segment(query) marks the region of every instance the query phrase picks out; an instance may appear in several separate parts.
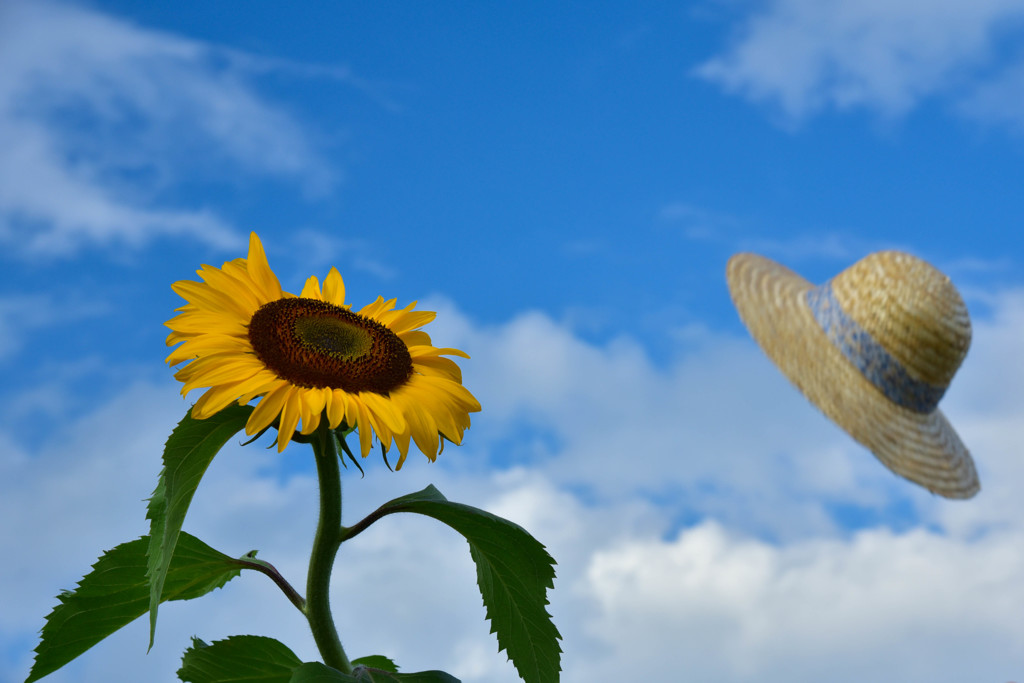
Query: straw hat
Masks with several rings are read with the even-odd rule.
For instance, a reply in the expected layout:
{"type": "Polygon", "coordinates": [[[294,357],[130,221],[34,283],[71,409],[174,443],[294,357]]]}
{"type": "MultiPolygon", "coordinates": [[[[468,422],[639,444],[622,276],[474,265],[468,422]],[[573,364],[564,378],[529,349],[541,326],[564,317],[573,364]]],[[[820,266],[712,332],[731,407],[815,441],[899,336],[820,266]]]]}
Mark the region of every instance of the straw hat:
{"type": "Polygon", "coordinates": [[[764,257],[747,253],[734,255],[728,263],[727,278],[731,294],[742,320],[766,354],[812,403],[869,450],[892,471],[946,498],[971,498],[980,488],[972,457],[937,405],[968,350],[972,331],[966,306],[949,278],[927,263],[907,253],[888,251],[871,254],[820,286],[814,286],[794,272],[764,257]]]}

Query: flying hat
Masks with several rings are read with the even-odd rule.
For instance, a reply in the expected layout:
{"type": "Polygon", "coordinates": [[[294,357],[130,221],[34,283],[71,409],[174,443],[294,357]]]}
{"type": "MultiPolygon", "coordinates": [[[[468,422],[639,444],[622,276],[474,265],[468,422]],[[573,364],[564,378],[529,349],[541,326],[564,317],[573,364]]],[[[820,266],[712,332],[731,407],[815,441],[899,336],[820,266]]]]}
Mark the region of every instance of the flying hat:
{"type": "Polygon", "coordinates": [[[874,454],[888,469],[946,498],[971,498],[981,489],[971,455],[937,405],[966,354],[970,343],[971,327],[966,305],[948,277],[921,259],[902,252],[886,251],[871,254],[817,287],[784,266],[752,253],[735,254],[728,262],[727,277],[730,293],[742,320],[765,353],[813,404],[874,454]]]}

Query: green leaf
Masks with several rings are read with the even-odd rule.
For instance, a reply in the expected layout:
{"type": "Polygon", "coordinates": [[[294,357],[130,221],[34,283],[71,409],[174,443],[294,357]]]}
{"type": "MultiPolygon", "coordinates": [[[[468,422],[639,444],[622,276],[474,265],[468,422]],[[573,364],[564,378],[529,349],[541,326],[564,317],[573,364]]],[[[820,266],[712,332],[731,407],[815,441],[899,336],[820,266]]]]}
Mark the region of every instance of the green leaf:
{"type": "Polygon", "coordinates": [[[380,655],[370,655],[354,659],[351,663],[355,666],[361,666],[373,668],[394,673],[398,673],[398,668],[394,661],[387,657],[380,655]]]}
{"type": "Polygon", "coordinates": [[[438,671],[430,671],[402,674],[359,666],[355,668],[352,674],[346,674],[317,662],[303,664],[296,669],[289,683],[460,683],[458,679],[444,672],[438,671]]]}
{"type": "Polygon", "coordinates": [[[443,671],[433,670],[420,672],[400,673],[390,673],[385,671],[361,669],[357,668],[355,672],[357,679],[361,683],[388,683],[392,682],[403,683],[461,683],[459,679],[443,671]]]}
{"type": "Polygon", "coordinates": [[[346,674],[318,662],[311,663],[304,663],[294,669],[292,677],[289,679],[289,683],[365,683],[352,675],[346,674]]]}
{"type": "Polygon", "coordinates": [[[231,405],[205,420],[196,420],[191,417],[191,409],[173,431],[166,443],[163,456],[163,469],[147,510],[147,517],[150,521],[147,577],[150,583],[150,648],[154,641],[158,607],[162,590],[189,504],[202,477],[213,458],[230,438],[243,428],[253,408],[249,406],[231,405]]]}
{"type": "Polygon", "coordinates": [[[226,639],[207,644],[197,638],[193,638],[193,646],[184,653],[181,667],[177,673],[180,680],[190,683],[289,683],[292,679],[293,672],[302,662],[291,650],[275,639],[262,636],[245,635],[241,636],[231,636],[226,639]]]}
{"type": "Polygon", "coordinates": [[[553,587],[555,562],[540,543],[518,525],[477,508],[449,501],[432,485],[419,492],[395,499],[383,505],[370,517],[374,519],[397,512],[413,512],[431,517],[446,524],[465,537],[477,569],[477,577],[492,632],[496,634],[500,650],[505,650],[522,678],[528,683],[545,683],[558,680],[560,669],[560,636],[545,608],[548,603],[547,590],[553,587]]]}
{"type": "MultiPolygon", "coordinates": [[[[149,538],[145,537],[122,544],[104,553],[74,591],[66,591],[58,597],[59,603],[47,617],[36,652],[36,658],[26,683],[37,680],[60,668],[109,635],[145,613],[149,604],[149,587],[146,575],[149,538]]],[[[161,601],[195,599],[221,586],[241,572],[237,562],[187,533],[182,533],[164,583],[161,601]]]]}

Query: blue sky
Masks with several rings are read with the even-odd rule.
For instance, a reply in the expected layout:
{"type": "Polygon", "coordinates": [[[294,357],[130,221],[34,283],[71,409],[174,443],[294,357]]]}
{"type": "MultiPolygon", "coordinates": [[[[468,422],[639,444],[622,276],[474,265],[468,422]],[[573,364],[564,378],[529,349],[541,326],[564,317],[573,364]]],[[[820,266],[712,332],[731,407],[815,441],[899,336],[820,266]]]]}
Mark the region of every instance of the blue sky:
{"type": "MultiPolygon", "coordinates": [[[[432,481],[450,497],[506,515],[530,529],[560,561],[552,609],[565,640],[565,681],[593,681],[600,671],[638,671],[650,678],[728,681],[1004,681],[1024,678],[1024,531],[1020,339],[1024,338],[1024,207],[1019,200],[1024,154],[1024,4],[1003,0],[874,3],[810,0],[602,3],[159,3],[8,1],[0,5],[0,362],[0,507],[5,568],[0,580],[0,680],[23,680],[38,630],[58,591],[74,584],[100,551],[145,532],[143,500],[155,484],[163,440],[187,408],[164,362],[164,323],[180,303],[169,283],[243,254],[249,230],[257,231],[286,290],[337,265],[357,306],[381,295],[440,311],[430,330],[437,344],[467,349],[466,384],[484,404],[462,448],[447,450],[435,465],[414,454],[396,475],[375,461],[347,484],[349,519],[432,481]],[[897,479],[804,401],[747,337],[729,300],[723,270],[731,253],[755,250],[821,282],[873,250],[898,247],[924,257],[954,278],[972,313],[975,343],[942,406],[979,464],[983,492],[969,502],[944,501],[897,479]]],[[[418,520],[388,520],[343,550],[333,590],[350,653],[387,653],[408,669],[443,668],[467,681],[516,680],[488,633],[463,542],[418,520]]],[[[224,451],[201,488],[185,527],[231,555],[252,549],[299,578],[313,529],[310,458],[251,447],[224,451]]],[[[146,656],[144,630],[130,627],[51,680],[170,680],[191,634],[209,640],[245,631],[277,636],[306,658],[316,656],[301,620],[263,577],[247,576],[212,598],[163,610],[156,648],[146,656]]]]}

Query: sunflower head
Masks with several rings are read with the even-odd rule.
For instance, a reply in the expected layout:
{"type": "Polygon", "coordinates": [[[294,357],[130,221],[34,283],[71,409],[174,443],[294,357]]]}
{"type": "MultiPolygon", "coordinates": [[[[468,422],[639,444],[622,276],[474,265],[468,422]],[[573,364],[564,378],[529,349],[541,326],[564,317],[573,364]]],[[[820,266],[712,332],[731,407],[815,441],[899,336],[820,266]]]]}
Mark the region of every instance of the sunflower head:
{"type": "Polygon", "coordinates": [[[171,365],[186,363],[174,376],[183,383],[183,396],[194,389],[207,388],[191,410],[194,417],[203,420],[234,402],[244,405],[258,399],[245,430],[251,435],[274,425],[278,430],[278,449],[282,452],[295,433],[310,435],[325,419],[332,430],[342,426],[358,430],[362,455],[367,456],[375,434],[386,452],[394,442],[400,453],[398,469],[406,458],[411,441],[433,461],[446,439],[458,444],[470,422],[469,413],[481,410],[478,402],[462,384],[461,369],[448,356],[469,357],[462,350],[433,347],[429,335],[419,329],[434,319],[436,313],[414,310],[415,302],[396,310],[394,301],[381,298],[354,313],[346,303],[344,281],[333,267],[321,285],[317,277],[309,277],[299,297],[283,291],[266,258],[258,235],[251,233],[248,258],[229,261],[219,268],[204,265],[197,272],[202,281],[178,281],[171,286],[187,302],[166,325],[171,329],[166,344],[175,347],[166,360],[171,365]]]}

